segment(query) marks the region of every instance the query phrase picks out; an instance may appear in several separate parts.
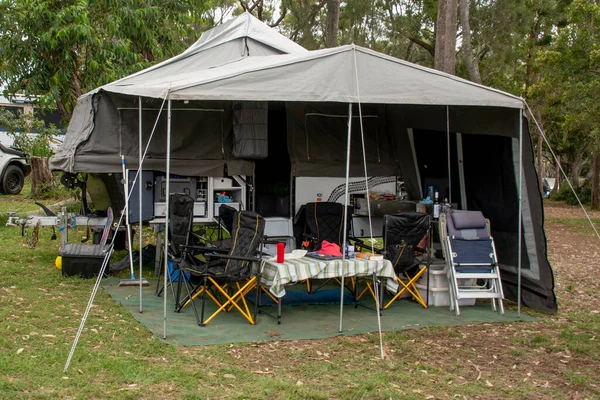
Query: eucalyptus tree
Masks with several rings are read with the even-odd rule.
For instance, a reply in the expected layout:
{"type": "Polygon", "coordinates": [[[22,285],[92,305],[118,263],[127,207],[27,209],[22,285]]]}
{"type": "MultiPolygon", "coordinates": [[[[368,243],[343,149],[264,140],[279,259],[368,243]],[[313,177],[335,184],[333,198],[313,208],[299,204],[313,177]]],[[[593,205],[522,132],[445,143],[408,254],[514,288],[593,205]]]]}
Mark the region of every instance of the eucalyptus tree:
{"type": "Polygon", "coordinates": [[[451,74],[455,75],[456,55],[457,10],[457,0],[438,0],[438,12],[435,32],[436,32],[434,67],[439,70],[451,74]]]}
{"type": "Polygon", "coordinates": [[[549,49],[539,53],[537,59],[539,67],[539,79],[531,89],[531,95],[541,107],[542,113],[549,136],[553,138],[560,152],[570,157],[573,177],[577,186],[581,165],[574,165],[577,160],[590,159],[590,171],[589,178],[592,188],[592,206],[597,209],[600,205],[600,191],[598,177],[600,166],[600,99],[600,4],[586,0],[575,0],[569,5],[566,23],[555,29],[553,42],[549,49]]]}

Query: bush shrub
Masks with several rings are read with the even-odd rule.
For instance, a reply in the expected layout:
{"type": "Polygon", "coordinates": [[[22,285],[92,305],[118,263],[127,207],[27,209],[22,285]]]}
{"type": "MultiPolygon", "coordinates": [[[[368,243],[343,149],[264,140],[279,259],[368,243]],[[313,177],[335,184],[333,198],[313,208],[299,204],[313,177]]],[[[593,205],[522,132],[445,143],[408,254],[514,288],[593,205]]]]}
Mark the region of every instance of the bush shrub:
{"type": "MultiPolygon", "coordinates": [[[[566,203],[572,205],[578,205],[577,199],[571,189],[568,185],[563,185],[560,191],[548,197],[552,200],[566,203]]],[[[575,189],[577,195],[582,203],[586,205],[591,205],[591,188],[588,184],[583,186],[575,189]]]]}

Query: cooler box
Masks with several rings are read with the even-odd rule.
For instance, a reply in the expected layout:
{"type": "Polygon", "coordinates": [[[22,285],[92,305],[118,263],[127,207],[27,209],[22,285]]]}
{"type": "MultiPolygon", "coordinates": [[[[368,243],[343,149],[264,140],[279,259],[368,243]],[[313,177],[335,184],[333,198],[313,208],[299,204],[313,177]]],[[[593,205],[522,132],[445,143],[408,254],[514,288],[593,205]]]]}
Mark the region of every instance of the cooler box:
{"type": "MultiPolygon", "coordinates": [[[[180,276],[180,270],[176,268],[175,267],[173,261],[169,260],[167,264],[168,264],[168,271],[170,278],[172,282],[179,282],[180,276]]],[[[189,272],[184,271],[184,275],[189,281],[190,276],[189,272]]]]}
{"type": "Polygon", "coordinates": [[[91,245],[68,243],[60,248],[58,253],[62,258],[62,276],[79,276],[83,278],[91,278],[99,274],[106,252],[110,246],[91,245]]]}
{"type": "MultiPolygon", "coordinates": [[[[442,287],[434,288],[430,287],[429,292],[429,299],[428,306],[438,307],[449,306],[450,302],[449,287],[444,288],[442,287]]],[[[424,300],[427,301],[427,286],[417,283],[415,286],[424,300]]],[[[476,302],[476,299],[459,299],[459,306],[474,306],[476,302]]]]}

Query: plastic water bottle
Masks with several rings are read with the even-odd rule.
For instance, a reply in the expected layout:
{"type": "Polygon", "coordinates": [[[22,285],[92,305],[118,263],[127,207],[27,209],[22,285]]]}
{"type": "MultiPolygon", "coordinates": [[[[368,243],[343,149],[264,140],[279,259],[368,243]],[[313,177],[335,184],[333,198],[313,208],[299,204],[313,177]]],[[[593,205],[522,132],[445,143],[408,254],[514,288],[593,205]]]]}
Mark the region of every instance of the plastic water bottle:
{"type": "Polygon", "coordinates": [[[438,219],[440,215],[441,206],[439,202],[439,193],[437,192],[435,192],[435,201],[433,209],[433,217],[434,219],[438,219]]]}

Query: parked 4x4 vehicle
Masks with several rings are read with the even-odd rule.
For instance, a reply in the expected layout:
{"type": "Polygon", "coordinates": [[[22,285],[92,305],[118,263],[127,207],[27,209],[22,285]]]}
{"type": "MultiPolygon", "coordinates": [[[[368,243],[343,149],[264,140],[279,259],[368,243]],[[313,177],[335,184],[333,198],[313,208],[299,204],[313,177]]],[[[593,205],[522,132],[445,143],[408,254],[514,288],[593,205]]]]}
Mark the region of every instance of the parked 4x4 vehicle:
{"type": "Polygon", "coordinates": [[[11,147],[6,147],[0,143],[0,193],[5,194],[19,194],[23,188],[24,182],[24,177],[30,173],[31,169],[27,154],[11,147]]]}

